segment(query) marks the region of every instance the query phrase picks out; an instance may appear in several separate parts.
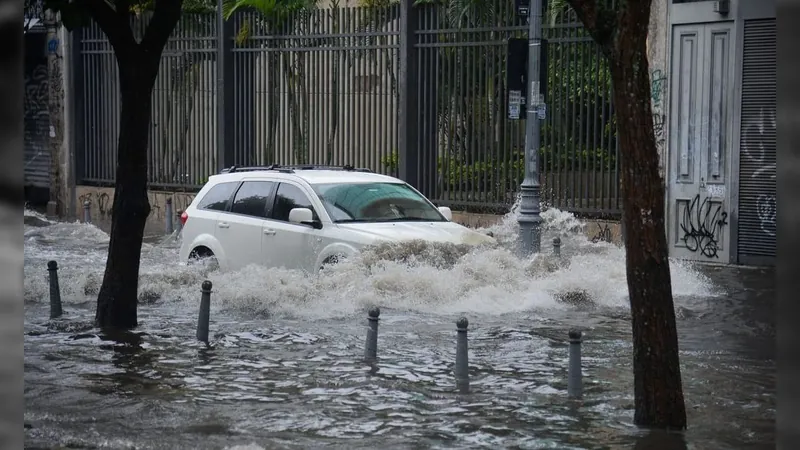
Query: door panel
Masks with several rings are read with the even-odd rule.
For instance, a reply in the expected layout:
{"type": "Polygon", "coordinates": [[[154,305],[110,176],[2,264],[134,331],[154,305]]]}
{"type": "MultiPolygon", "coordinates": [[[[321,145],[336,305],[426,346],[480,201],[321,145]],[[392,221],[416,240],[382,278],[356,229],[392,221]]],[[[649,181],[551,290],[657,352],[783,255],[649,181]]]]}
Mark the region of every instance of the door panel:
{"type": "Polygon", "coordinates": [[[275,267],[282,267],[288,269],[313,271],[319,250],[318,245],[321,240],[322,230],[318,230],[306,225],[290,223],[288,220],[289,212],[294,207],[305,207],[313,210],[315,219],[319,217],[310,199],[309,193],[301,187],[292,183],[282,182],[278,186],[271,214],[271,220],[265,222],[263,233],[265,234],[264,247],[265,258],[269,261],[269,265],[275,267]]]}
{"type": "Polygon", "coordinates": [[[215,235],[226,252],[229,266],[232,270],[240,269],[250,264],[265,265],[266,262],[262,252],[263,227],[269,210],[268,205],[272,197],[275,183],[268,181],[244,181],[237,191],[231,204],[229,211],[221,213],[217,221],[217,229],[215,235]]]}
{"type": "Polygon", "coordinates": [[[673,27],[670,124],[670,169],[669,174],[668,233],[671,255],[682,259],[728,261],[728,208],[727,175],[731,143],[732,74],[734,69],[732,61],[732,23],[720,23],[682,25],[673,27]]]}

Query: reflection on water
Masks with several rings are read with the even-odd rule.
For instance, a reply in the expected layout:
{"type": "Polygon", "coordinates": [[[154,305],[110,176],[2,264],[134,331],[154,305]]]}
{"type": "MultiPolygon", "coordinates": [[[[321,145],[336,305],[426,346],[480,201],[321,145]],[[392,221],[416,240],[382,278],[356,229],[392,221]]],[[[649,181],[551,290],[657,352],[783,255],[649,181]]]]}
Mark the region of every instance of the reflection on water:
{"type": "MultiPolygon", "coordinates": [[[[461,447],[694,449],[773,448],[774,370],[773,284],[771,270],[693,267],[685,263],[672,262],[689,428],[686,433],[670,434],[638,430],[631,425],[633,414],[630,329],[623,251],[613,245],[589,242],[578,232],[581,224],[568,214],[549,209],[546,213],[544,248],[556,233],[564,241],[561,261],[545,255],[522,262],[505,248],[464,252],[451,248],[382,248],[342,264],[318,279],[294,272],[250,267],[235,273],[207,273],[177,264],[177,240],[170,238],[144,245],[141,284],[140,329],[110,337],[91,327],[108,236],[90,225],[48,222],[26,210],[25,246],[25,445],[106,448],[303,448],[331,445],[337,448],[461,447]],[[566,400],[566,331],[574,326],[584,329],[584,401],[566,400]],[[455,320],[461,313],[469,316],[471,395],[457,395],[454,388],[455,320]],[[210,349],[194,340],[201,281],[207,277],[214,283],[210,349]],[[65,318],[48,322],[46,263],[51,258],[59,262],[65,318]],[[362,362],[367,307],[382,306],[377,364],[362,362]]],[[[506,246],[514,240],[514,215],[491,230],[506,246]]]]}

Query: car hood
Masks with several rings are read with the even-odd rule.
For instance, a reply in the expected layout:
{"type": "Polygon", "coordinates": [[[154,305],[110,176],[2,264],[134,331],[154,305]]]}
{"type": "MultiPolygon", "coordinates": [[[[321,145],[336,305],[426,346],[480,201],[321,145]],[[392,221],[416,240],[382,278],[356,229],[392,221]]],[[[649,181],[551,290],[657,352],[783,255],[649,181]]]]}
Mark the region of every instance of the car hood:
{"type": "Polygon", "coordinates": [[[371,243],[383,241],[395,242],[415,240],[420,240],[458,244],[475,245],[496,243],[494,238],[485,234],[477,232],[453,222],[391,222],[389,223],[354,223],[336,224],[340,229],[357,233],[371,243]]]}

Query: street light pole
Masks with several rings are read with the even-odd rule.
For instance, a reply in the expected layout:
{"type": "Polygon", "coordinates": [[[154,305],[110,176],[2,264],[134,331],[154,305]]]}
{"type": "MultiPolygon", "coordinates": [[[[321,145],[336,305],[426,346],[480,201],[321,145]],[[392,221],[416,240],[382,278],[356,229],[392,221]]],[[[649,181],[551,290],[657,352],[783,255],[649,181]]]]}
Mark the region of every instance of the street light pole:
{"type": "Polygon", "coordinates": [[[542,0],[531,0],[529,9],[528,56],[527,92],[525,153],[525,175],[520,187],[521,197],[518,219],[521,245],[521,254],[525,257],[540,251],[541,245],[540,187],[539,170],[539,160],[541,125],[540,120],[544,119],[546,112],[545,105],[542,99],[540,81],[540,72],[542,41],[541,37],[542,29],[542,0]]]}

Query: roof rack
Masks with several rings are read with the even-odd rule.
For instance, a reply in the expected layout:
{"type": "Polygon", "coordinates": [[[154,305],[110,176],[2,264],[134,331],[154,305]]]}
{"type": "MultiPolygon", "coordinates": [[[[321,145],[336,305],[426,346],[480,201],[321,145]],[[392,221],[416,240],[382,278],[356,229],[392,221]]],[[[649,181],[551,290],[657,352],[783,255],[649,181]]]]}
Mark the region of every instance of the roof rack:
{"type": "Polygon", "coordinates": [[[372,170],[365,168],[356,168],[351,165],[338,166],[322,165],[286,165],[273,164],[268,166],[256,166],[242,167],[234,165],[229,168],[224,169],[219,173],[228,173],[252,171],[268,171],[272,170],[284,173],[293,173],[299,170],[336,170],[372,173],[372,170]]]}

